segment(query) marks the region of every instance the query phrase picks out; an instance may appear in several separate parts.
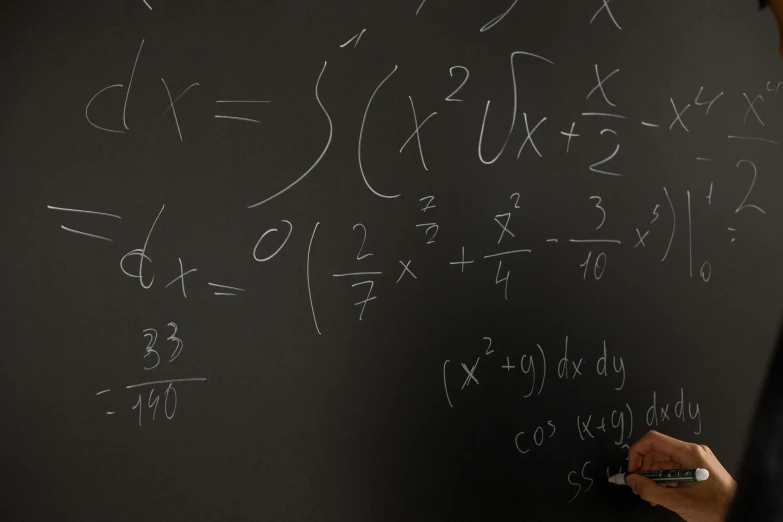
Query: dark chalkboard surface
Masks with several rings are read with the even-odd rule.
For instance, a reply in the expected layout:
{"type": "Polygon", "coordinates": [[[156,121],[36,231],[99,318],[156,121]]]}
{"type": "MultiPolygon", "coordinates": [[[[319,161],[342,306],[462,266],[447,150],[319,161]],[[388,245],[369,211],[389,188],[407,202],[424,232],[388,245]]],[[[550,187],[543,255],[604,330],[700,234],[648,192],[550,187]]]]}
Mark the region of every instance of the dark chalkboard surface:
{"type": "Polygon", "coordinates": [[[667,515],[605,480],[625,464],[626,447],[650,428],[709,445],[735,473],[783,303],[783,186],[780,157],[783,73],[772,16],[758,12],[754,1],[464,0],[189,2],[178,0],[112,0],[105,2],[31,2],[4,5],[1,160],[3,186],[3,362],[0,366],[3,520],[121,521],[152,520],[667,520],[667,515]]]}

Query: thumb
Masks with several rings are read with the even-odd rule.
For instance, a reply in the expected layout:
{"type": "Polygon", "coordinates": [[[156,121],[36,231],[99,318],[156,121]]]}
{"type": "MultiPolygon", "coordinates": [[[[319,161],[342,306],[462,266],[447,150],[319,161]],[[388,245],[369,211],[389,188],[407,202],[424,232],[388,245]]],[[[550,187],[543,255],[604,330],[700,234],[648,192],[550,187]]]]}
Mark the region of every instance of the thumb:
{"type": "Polygon", "coordinates": [[[631,474],[626,477],[626,484],[631,487],[634,493],[654,505],[660,505],[675,512],[678,498],[676,489],[663,487],[648,479],[639,475],[631,474]]]}

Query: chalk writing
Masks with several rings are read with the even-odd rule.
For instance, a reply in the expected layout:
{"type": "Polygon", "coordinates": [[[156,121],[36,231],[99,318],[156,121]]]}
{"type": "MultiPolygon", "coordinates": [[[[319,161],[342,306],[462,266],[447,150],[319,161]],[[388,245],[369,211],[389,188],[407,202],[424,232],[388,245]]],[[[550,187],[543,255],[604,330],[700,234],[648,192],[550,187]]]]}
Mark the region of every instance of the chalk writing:
{"type": "MultiPolygon", "coordinates": [[[[196,309],[199,322],[210,315],[198,308],[204,300],[220,314],[250,309],[287,333],[298,329],[289,317],[312,318],[314,330],[304,327],[294,349],[334,352],[334,344],[357,333],[387,336],[403,347],[409,318],[399,299],[409,299],[416,314],[437,302],[439,316],[422,316],[416,329],[437,328],[435,339],[422,374],[431,377],[439,408],[460,423],[491,399],[523,410],[521,415],[497,426],[503,452],[522,463],[568,446],[580,452],[556,470],[562,502],[575,502],[618,465],[640,428],[679,429],[697,438],[714,425],[714,405],[674,379],[670,386],[650,389],[634,354],[643,349],[619,338],[617,328],[633,330],[639,326],[604,303],[622,303],[623,290],[647,298],[643,288],[627,288],[634,280],[688,285],[688,292],[715,290],[740,264],[724,254],[744,252],[759,223],[773,224],[775,208],[774,155],[780,144],[773,117],[783,80],[741,86],[678,78],[664,80],[615,53],[602,57],[586,45],[576,61],[564,46],[533,43],[548,56],[501,46],[510,33],[533,39],[516,25],[537,17],[532,4],[509,0],[480,4],[459,40],[441,39],[441,30],[464,5],[418,0],[397,9],[404,16],[404,40],[374,17],[367,28],[361,16],[314,35],[323,45],[295,60],[281,56],[291,72],[268,70],[269,58],[261,59],[257,75],[278,91],[265,94],[240,76],[233,94],[226,94],[227,74],[211,66],[185,80],[153,60],[157,38],[117,34],[119,77],[100,72],[70,101],[92,148],[102,139],[125,148],[106,148],[106,164],[116,152],[148,158],[154,176],[119,184],[128,201],[112,204],[110,194],[47,187],[45,200],[33,205],[45,217],[53,245],[70,245],[85,255],[111,255],[110,273],[138,299],[140,314],[174,300],[179,306],[176,321],[155,317],[133,327],[126,349],[137,373],[127,381],[100,383],[90,390],[105,422],[132,422],[148,429],[182,421],[209,377],[185,367],[199,351],[199,337],[183,315],[196,309]],[[179,155],[200,162],[228,145],[206,190],[220,192],[228,207],[254,209],[255,223],[238,222],[228,208],[204,209],[197,192],[205,183],[179,155]],[[178,151],[161,162],[134,140],[154,124],[161,132],[148,138],[178,151]],[[665,156],[676,177],[646,162],[665,156]],[[322,224],[313,216],[323,208],[335,209],[322,224]],[[488,324],[515,322],[483,336],[488,324]],[[654,75],[657,89],[638,91],[654,75]],[[241,149],[240,137],[253,141],[253,150],[241,149]],[[586,454],[601,445],[613,455],[586,454]],[[391,48],[402,41],[410,45],[410,53],[391,48]],[[586,306],[599,310],[573,321],[586,306]],[[304,161],[287,167],[286,154],[304,161]],[[468,43],[454,51],[449,44],[464,40],[468,43]],[[297,121],[305,110],[313,121],[297,121]],[[194,233],[181,234],[184,222],[194,233]],[[209,216],[207,225],[192,217],[209,216]]],[[[616,49],[628,45],[641,20],[631,1],[589,0],[576,17],[583,30],[616,49]]],[[[143,0],[149,18],[164,10],[143,0]]],[[[351,366],[339,376],[350,382],[351,366]]]]}

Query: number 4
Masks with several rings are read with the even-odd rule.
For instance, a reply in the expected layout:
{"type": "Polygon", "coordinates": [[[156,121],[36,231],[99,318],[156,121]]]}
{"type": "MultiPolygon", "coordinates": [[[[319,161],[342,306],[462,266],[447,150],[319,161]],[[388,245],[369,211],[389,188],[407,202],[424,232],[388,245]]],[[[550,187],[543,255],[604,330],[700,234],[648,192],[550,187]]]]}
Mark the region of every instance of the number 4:
{"type": "Polygon", "coordinates": [[[507,271],[505,278],[500,279],[500,273],[502,266],[502,261],[499,261],[498,269],[497,271],[495,284],[499,284],[505,282],[504,295],[505,300],[508,300],[508,282],[510,278],[510,271],[507,271]]]}

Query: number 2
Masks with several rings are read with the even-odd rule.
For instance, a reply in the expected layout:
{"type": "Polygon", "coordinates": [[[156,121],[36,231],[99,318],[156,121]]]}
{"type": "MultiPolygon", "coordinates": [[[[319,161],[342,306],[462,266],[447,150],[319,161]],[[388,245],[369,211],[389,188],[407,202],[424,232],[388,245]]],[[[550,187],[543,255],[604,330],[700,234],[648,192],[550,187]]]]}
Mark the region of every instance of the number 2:
{"type": "Polygon", "coordinates": [[[364,247],[367,237],[367,231],[365,226],[361,223],[357,223],[353,228],[354,232],[358,226],[362,228],[363,234],[363,238],[362,243],[356,257],[357,260],[361,260],[374,255],[371,253],[367,253],[362,256],[362,251],[364,247]]]}
{"type": "Polygon", "coordinates": [[[428,245],[434,243],[437,234],[439,230],[439,226],[434,223],[424,223],[416,225],[416,228],[426,227],[425,234],[429,234],[431,230],[435,230],[432,234],[426,244],[428,245]]]}
{"type": "MultiPolygon", "coordinates": [[[[597,167],[601,166],[609,162],[614,159],[617,155],[620,149],[620,145],[618,143],[613,153],[605,159],[592,164],[589,168],[592,172],[605,175],[621,177],[622,174],[614,172],[598,169],[597,167]]],[[[609,132],[616,135],[617,134],[614,130],[606,128],[601,131],[601,135],[607,132],[609,132]]]]}
{"type": "Polygon", "coordinates": [[[455,91],[445,98],[446,101],[453,102],[463,102],[464,100],[453,98],[465,85],[467,83],[469,76],[469,71],[466,67],[462,66],[454,66],[450,68],[450,77],[454,78],[454,69],[462,69],[465,73],[465,79],[455,91]]]}
{"type": "Polygon", "coordinates": [[[755,164],[750,160],[742,159],[737,164],[737,169],[741,164],[745,163],[749,164],[753,169],[753,178],[750,186],[744,198],[740,204],[735,211],[736,214],[747,208],[752,208],[757,210],[766,216],[766,212],[758,206],[746,203],[755,185],[757,177],[757,168],[755,164]]]}
{"type": "Polygon", "coordinates": [[[514,200],[514,208],[516,209],[520,209],[519,203],[520,199],[520,193],[513,193],[510,197],[511,200],[514,200]]]}
{"type": "Polygon", "coordinates": [[[490,350],[490,349],[492,345],[492,339],[489,337],[485,337],[482,339],[488,341],[488,345],[486,350],[485,355],[489,355],[492,353],[494,353],[494,350],[490,350]]]}

